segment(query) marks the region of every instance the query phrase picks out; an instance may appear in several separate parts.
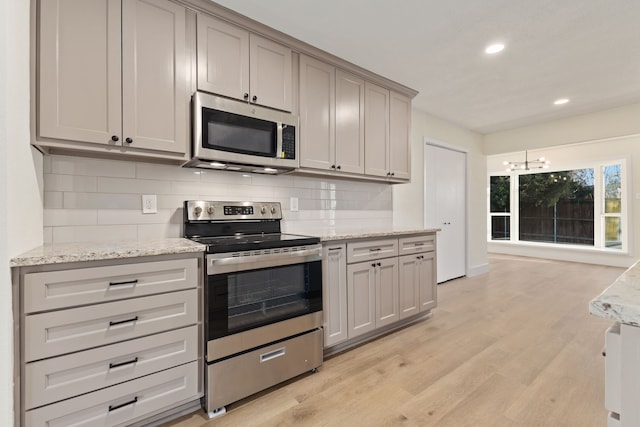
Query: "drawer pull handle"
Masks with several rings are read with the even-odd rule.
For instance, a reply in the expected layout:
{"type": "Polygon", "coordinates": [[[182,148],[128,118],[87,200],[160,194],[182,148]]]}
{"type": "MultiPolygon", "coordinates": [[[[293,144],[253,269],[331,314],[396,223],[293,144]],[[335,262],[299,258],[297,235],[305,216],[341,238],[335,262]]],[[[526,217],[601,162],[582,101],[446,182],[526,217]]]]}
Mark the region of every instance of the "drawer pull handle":
{"type": "Polygon", "coordinates": [[[328,251],[337,251],[343,249],[340,247],[337,247],[333,248],[329,248],[328,251]]]}
{"type": "Polygon", "coordinates": [[[260,363],[263,363],[268,361],[285,355],[286,353],[286,347],[282,347],[282,348],[266,353],[260,355],[260,363]]]}
{"type": "Polygon", "coordinates": [[[118,363],[109,363],[109,369],[111,369],[127,365],[137,363],[138,359],[138,357],[135,357],[135,358],[128,361],[126,361],[118,363]]]}
{"type": "Polygon", "coordinates": [[[117,405],[109,405],[109,412],[119,409],[126,406],[134,404],[138,401],[138,397],[136,396],[130,401],[117,405]]]}
{"type": "Polygon", "coordinates": [[[109,282],[109,286],[119,286],[131,284],[137,284],[139,280],[135,279],[133,280],[118,282],[109,282]]]}
{"type": "Polygon", "coordinates": [[[415,243],[415,246],[424,246],[424,243],[415,243]]]}
{"type": "Polygon", "coordinates": [[[379,248],[370,248],[369,251],[371,252],[375,252],[380,251],[383,249],[379,248]]]}
{"type": "Polygon", "coordinates": [[[130,323],[135,322],[138,320],[138,316],[135,316],[135,317],[128,319],[117,321],[111,321],[109,322],[109,326],[113,326],[126,323],[130,323]]]}

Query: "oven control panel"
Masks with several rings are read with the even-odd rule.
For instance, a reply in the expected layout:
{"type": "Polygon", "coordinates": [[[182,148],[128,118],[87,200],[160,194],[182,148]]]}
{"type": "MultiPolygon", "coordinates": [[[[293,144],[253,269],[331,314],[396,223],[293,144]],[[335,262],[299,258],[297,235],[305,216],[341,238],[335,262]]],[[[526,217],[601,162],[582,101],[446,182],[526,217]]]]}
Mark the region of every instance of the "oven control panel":
{"type": "Polygon", "coordinates": [[[280,202],[235,202],[213,201],[185,201],[185,208],[188,221],[209,221],[248,220],[271,219],[282,219],[282,214],[280,202]]]}

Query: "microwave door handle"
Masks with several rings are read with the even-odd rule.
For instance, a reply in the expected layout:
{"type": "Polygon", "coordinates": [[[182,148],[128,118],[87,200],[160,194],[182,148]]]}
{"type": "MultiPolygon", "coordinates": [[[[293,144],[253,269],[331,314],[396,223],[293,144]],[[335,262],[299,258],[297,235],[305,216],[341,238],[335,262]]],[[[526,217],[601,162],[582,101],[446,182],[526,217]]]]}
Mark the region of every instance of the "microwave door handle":
{"type": "Polygon", "coordinates": [[[282,151],[283,131],[283,126],[282,122],[277,122],[277,126],[276,145],[276,150],[275,157],[277,158],[281,158],[283,150],[282,151]]]}

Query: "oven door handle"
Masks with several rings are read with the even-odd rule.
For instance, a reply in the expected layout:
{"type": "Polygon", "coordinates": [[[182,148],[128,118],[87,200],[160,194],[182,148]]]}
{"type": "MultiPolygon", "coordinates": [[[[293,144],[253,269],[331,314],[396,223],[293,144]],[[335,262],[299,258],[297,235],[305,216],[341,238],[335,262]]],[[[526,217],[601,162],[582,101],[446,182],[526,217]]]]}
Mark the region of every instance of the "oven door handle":
{"type": "Polygon", "coordinates": [[[317,261],[321,261],[322,257],[320,244],[318,247],[292,252],[287,252],[276,254],[255,255],[243,256],[223,256],[216,254],[207,256],[207,274],[211,275],[273,267],[291,265],[317,261]]]}

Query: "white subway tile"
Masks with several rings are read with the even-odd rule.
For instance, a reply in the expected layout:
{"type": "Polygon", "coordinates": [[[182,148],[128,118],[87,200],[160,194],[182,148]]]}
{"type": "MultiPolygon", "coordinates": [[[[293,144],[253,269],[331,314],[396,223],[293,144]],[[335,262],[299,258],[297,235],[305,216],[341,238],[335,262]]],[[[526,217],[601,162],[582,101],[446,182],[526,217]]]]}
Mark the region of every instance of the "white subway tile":
{"type": "Polygon", "coordinates": [[[66,192],[63,198],[63,205],[65,209],[141,209],[142,203],[141,196],[137,194],[120,194],[98,193],[76,193],[66,192]]]}
{"type": "Polygon", "coordinates": [[[136,166],[136,178],[166,181],[172,182],[175,181],[194,181],[198,182],[201,180],[200,175],[195,173],[199,170],[188,168],[184,168],[176,166],[152,164],[138,163],[136,166]]]}
{"type": "Polygon", "coordinates": [[[48,244],[52,244],[53,236],[53,228],[51,227],[44,227],[43,230],[43,244],[48,245],[48,244]]]}
{"type": "Polygon", "coordinates": [[[51,156],[49,155],[44,155],[43,158],[43,172],[44,174],[51,173],[51,156]]]}
{"type": "Polygon", "coordinates": [[[53,192],[45,191],[44,194],[43,206],[45,209],[50,208],[63,208],[63,192],[53,192]]]}
{"type": "Polygon", "coordinates": [[[73,175],[96,176],[135,178],[135,168],[136,164],[132,162],[98,159],[79,157],[57,156],[52,156],[51,172],[55,174],[68,174],[73,175]]]}
{"type": "Polygon", "coordinates": [[[44,185],[45,191],[58,191],[81,192],[97,192],[97,182],[96,177],[72,175],[50,174],[44,174],[44,185]]]}
{"type": "Polygon", "coordinates": [[[132,210],[107,209],[97,211],[97,224],[127,224],[131,225],[146,224],[160,224],[169,223],[175,210],[165,209],[161,209],[155,214],[143,214],[141,210],[142,209],[132,210]]]}
{"type": "Polygon", "coordinates": [[[140,240],[148,239],[161,238],[174,238],[183,237],[182,224],[168,224],[148,224],[138,225],[138,235],[140,240]]]}
{"type": "Polygon", "coordinates": [[[105,193],[123,193],[146,194],[171,194],[171,183],[168,181],[146,180],[140,179],[127,179],[108,177],[97,177],[97,186],[98,192],[105,193]]]}
{"type": "Polygon", "coordinates": [[[97,210],[73,209],[48,209],[44,208],[44,226],[63,226],[86,225],[97,225],[97,210]]]}
{"type": "Polygon", "coordinates": [[[53,236],[52,243],[56,244],[76,242],[108,241],[129,240],[135,240],[138,238],[137,233],[137,226],[133,225],[100,225],[96,226],[81,226],[53,227],[53,236]]]}

